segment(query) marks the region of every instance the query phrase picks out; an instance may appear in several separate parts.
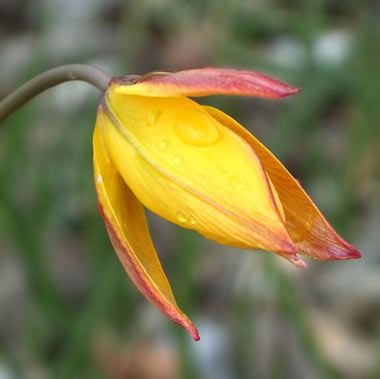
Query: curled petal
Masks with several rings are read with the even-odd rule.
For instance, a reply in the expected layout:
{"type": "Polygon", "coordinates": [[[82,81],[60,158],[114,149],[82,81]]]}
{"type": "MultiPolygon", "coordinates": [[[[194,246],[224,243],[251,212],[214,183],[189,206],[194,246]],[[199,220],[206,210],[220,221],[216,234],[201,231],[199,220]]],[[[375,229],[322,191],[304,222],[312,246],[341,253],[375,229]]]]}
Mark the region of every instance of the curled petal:
{"type": "MultiPolygon", "coordinates": [[[[258,72],[243,70],[227,69],[212,67],[205,67],[205,68],[186,70],[173,73],[167,72],[156,72],[146,75],[141,78],[133,85],[121,85],[116,89],[120,93],[134,95],[161,97],[180,96],[203,96],[220,94],[253,96],[276,99],[288,96],[299,92],[300,90],[280,81],[258,72]]],[[[114,78],[114,83],[123,84],[123,77],[118,78],[114,78]]]]}
{"type": "Polygon", "coordinates": [[[277,192],[284,211],[287,229],[292,239],[299,249],[300,253],[320,260],[336,260],[360,258],[360,252],[340,237],[328,222],[304,190],[297,179],[294,178],[274,155],[262,144],[242,126],[230,117],[219,110],[212,107],[204,107],[210,115],[211,115],[221,123],[240,136],[249,144],[259,157],[277,192]]]}
{"type": "Polygon", "coordinates": [[[103,137],[102,125],[104,114],[100,107],[93,140],[94,154],[95,183],[99,202],[99,208],[104,219],[111,240],[121,262],[134,284],[149,301],[158,307],[160,311],[177,323],[188,330],[195,340],[200,340],[196,327],[178,307],[171,289],[153,245],[142,206],[124,182],[112,163],[108,154],[103,137]]]}

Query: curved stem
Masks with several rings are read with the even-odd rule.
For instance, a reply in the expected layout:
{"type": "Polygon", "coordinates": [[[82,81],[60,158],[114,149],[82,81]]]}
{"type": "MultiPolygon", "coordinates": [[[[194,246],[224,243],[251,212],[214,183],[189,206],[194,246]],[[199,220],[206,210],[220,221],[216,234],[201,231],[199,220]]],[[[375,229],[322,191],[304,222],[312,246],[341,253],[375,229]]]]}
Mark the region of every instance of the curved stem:
{"type": "Polygon", "coordinates": [[[18,88],[0,102],[0,124],[9,116],[20,107],[38,94],[48,89],[64,82],[76,80],[84,81],[96,87],[102,91],[106,89],[112,77],[107,73],[97,68],[83,64],[70,64],[51,69],[35,77],[18,88]]]}

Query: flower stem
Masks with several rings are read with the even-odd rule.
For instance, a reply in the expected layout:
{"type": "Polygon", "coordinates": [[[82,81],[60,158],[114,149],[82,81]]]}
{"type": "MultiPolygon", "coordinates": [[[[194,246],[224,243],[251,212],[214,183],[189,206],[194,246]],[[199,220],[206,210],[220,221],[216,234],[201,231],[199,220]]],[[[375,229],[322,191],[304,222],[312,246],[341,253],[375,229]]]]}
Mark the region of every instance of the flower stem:
{"type": "Polygon", "coordinates": [[[2,100],[0,102],[0,124],[17,109],[37,95],[46,90],[59,84],[69,81],[77,80],[84,81],[96,87],[102,91],[106,89],[112,77],[107,73],[97,68],[83,64],[70,64],[57,67],[44,72],[24,84],[2,100]]]}

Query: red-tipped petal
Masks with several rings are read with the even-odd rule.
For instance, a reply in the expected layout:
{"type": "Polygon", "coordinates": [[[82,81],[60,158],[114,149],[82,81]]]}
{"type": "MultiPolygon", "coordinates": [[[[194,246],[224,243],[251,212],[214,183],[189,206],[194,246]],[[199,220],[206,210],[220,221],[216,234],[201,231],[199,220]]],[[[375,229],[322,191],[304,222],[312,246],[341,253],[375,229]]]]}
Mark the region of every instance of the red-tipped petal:
{"type": "Polygon", "coordinates": [[[300,90],[285,83],[258,72],[243,70],[227,69],[212,67],[203,68],[181,71],[173,73],[165,72],[154,72],[139,79],[135,84],[129,85],[122,85],[122,78],[114,78],[114,84],[121,84],[117,91],[125,94],[161,97],[178,96],[203,96],[220,94],[254,96],[274,99],[288,96],[299,92],[300,90]]]}
{"type": "Polygon", "coordinates": [[[195,326],[178,307],[168,281],[163,270],[151,239],[143,208],[132,192],[124,182],[112,163],[108,154],[102,134],[102,125],[103,111],[100,109],[93,139],[95,181],[99,204],[99,209],[104,219],[112,243],[122,264],[133,282],[143,295],[163,313],[181,326],[187,329],[195,340],[199,340],[198,332],[195,326]]]}
{"type": "MultiPolygon", "coordinates": [[[[268,149],[243,127],[230,117],[217,109],[210,107],[205,107],[210,114],[221,123],[242,137],[249,144],[259,157],[276,190],[282,205],[285,216],[287,229],[294,242],[299,249],[300,253],[320,260],[331,260],[356,259],[361,257],[360,252],[338,235],[303,189],[300,184],[287,170],[281,163],[268,149]]],[[[292,262],[300,266],[304,263],[292,262]]]]}

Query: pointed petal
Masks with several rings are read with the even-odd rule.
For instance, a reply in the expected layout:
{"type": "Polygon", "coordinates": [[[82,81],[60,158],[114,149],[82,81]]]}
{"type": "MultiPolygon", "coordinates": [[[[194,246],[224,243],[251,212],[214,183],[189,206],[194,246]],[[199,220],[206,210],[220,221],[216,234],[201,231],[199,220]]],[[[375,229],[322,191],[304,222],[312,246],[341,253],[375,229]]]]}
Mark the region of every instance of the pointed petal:
{"type": "Polygon", "coordinates": [[[275,187],[284,210],[287,228],[291,237],[300,250],[300,253],[320,260],[335,260],[360,258],[360,252],[340,237],[331,226],[324,217],[296,179],[292,176],[275,156],[262,144],[242,126],[230,117],[219,110],[212,107],[204,107],[208,112],[221,123],[240,136],[248,143],[260,158],[266,171],[275,187]]]}
{"type": "Polygon", "coordinates": [[[132,85],[123,85],[123,77],[113,79],[115,84],[119,84],[118,92],[125,94],[160,97],[173,96],[203,96],[221,94],[255,96],[269,98],[279,98],[291,95],[299,92],[299,89],[277,80],[259,72],[210,67],[181,71],[173,73],[165,72],[154,72],[144,76],[132,85]]]}
{"type": "Polygon", "coordinates": [[[207,237],[228,245],[257,249],[274,250],[294,254],[298,252],[287,231],[267,176],[258,157],[245,141],[227,128],[221,125],[198,104],[186,97],[159,98],[140,96],[122,95],[110,89],[107,93],[107,115],[105,132],[107,146],[115,166],[138,199],[149,209],[164,218],[183,227],[193,229],[207,237]]]}
{"type": "Polygon", "coordinates": [[[150,235],[142,206],[117,172],[108,155],[102,133],[103,110],[99,110],[98,117],[93,140],[94,154],[95,183],[98,196],[100,211],[105,221],[110,238],[122,264],[135,285],[148,300],[159,308],[159,310],[175,322],[188,330],[195,340],[200,340],[196,327],[178,307],[153,245],[150,235]]]}

